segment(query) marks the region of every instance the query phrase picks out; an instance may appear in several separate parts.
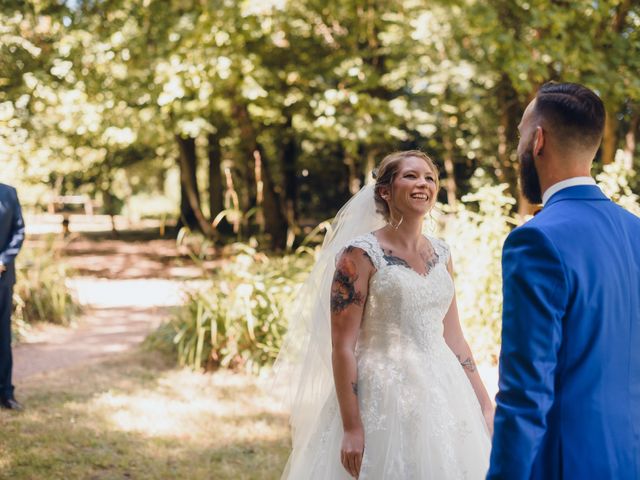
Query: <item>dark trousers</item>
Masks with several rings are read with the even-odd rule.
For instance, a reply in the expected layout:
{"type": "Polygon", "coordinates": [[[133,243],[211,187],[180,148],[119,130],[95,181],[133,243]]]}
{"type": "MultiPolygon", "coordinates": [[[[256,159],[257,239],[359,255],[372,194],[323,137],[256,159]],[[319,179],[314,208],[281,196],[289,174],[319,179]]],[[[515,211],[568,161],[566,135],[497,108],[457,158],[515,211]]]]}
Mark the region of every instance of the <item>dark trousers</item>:
{"type": "Polygon", "coordinates": [[[13,284],[6,286],[0,286],[0,397],[5,398],[13,398],[12,371],[11,333],[11,322],[12,304],[13,284]]]}

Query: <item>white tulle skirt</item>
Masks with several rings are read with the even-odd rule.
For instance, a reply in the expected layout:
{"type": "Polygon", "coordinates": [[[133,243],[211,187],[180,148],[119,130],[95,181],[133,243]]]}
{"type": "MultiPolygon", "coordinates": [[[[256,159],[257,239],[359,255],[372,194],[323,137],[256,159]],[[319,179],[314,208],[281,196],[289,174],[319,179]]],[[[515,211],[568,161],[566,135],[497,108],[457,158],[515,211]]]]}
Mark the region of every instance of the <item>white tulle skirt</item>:
{"type": "MultiPolygon", "coordinates": [[[[365,432],[365,448],[359,480],[447,479],[484,479],[488,468],[490,449],[490,438],[479,404],[467,377],[454,355],[444,342],[429,352],[361,352],[358,357],[359,395],[360,410],[365,432]]],[[[352,478],[340,464],[340,450],[343,432],[336,396],[332,392],[320,413],[317,429],[310,434],[306,443],[293,451],[282,478],[294,480],[348,480],[352,478]]]]}

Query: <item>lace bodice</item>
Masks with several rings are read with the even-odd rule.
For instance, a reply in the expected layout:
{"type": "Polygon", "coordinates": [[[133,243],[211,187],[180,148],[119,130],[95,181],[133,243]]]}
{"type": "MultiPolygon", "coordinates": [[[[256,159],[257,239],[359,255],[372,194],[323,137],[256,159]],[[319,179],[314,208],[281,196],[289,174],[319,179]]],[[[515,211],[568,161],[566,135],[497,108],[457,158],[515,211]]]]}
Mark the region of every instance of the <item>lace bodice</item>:
{"type": "Polygon", "coordinates": [[[449,254],[448,246],[441,240],[427,236],[437,256],[437,260],[430,270],[423,275],[406,266],[387,263],[383,251],[374,234],[370,233],[353,239],[349,245],[360,248],[368,254],[376,270],[370,279],[369,288],[358,345],[358,351],[377,349],[387,354],[400,353],[412,347],[428,353],[435,343],[439,346],[443,343],[443,319],[451,303],[454,291],[453,282],[447,269],[449,254]]]}

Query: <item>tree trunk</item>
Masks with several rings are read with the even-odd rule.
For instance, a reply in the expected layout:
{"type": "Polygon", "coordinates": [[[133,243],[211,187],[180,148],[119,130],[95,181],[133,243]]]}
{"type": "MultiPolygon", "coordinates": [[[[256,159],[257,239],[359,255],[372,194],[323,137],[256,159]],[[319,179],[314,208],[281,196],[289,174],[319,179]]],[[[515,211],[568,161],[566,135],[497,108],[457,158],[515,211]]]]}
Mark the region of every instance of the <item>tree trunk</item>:
{"type": "MultiPolygon", "coordinates": [[[[246,104],[237,101],[233,108],[236,120],[239,122],[240,140],[243,150],[250,158],[254,159],[253,165],[256,166],[256,155],[259,161],[262,185],[264,225],[264,230],[271,238],[272,247],[278,249],[285,247],[287,234],[287,221],[282,209],[282,203],[273,181],[268,163],[257,140],[257,133],[252,125],[251,120],[246,104]]],[[[257,206],[257,188],[254,168],[247,166],[247,180],[251,174],[250,197],[251,203],[249,209],[257,206]]]]}
{"type": "Polygon", "coordinates": [[[503,74],[497,86],[498,104],[500,112],[500,122],[498,128],[498,136],[499,140],[498,149],[499,170],[497,174],[500,181],[509,184],[509,192],[513,198],[518,199],[518,212],[521,216],[535,212],[535,207],[529,204],[518,189],[518,165],[512,159],[513,148],[518,142],[517,128],[524,110],[520,104],[517,94],[507,75],[503,74]]]}
{"type": "MultiPolygon", "coordinates": [[[[197,230],[197,222],[195,214],[189,202],[188,197],[187,190],[183,182],[181,180],[180,189],[180,217],[178,220],[176,227],[178,230],[185,226],[192,230],[197,230]]],[[[180,166],[181,172],[182,177],[182,166],[180,166]]]]}
{"type": "Polygon", "coordinates": [[[179,153],[178,162],[180,169],[180,190],[181,194],[180,207],[180,218],[177,225],[178,229],[184,226],[197,231],[198,227],[196,216],[193,208],[189,200],[189,196],[186,178],[192,175],[195,177],[195,142],[191,139],[183,139],[177,135],[175,136],[179,146],[179,153]],[[190,150],[189,144],[193,142],[193,153],[190,161],[188,153],[182,153],[190,150]],[[193,162],[193,166],[189,168],[189,162],[193,162]]]}
{"type": "Polygon", "coordinates": [[[195,139],[190,137],[185,138],[179,135],[175,136],[179,146],[179,160],[181,176],[181,221],[190,228],[199,230],[208,237],[213,237],[216,232],[205,217],[201,209],[199,194],[196,175],[197,163],[195,139]]]}
{"type": "Polygon", "coordinates": [[[244,187],[241,191],[242,206],[245,212],[257,206],[257,191],[253,158],[253,153],[256,149],[257,145],[256,135],[250,119],[248,110],[246,105],[240,100],[235,102],[232,107],[232,114],[239,128],[241,159],[241,164],[246,166],[243,170],[244,187]]]}
{"type": "Polygon", "coordinates": [[[112,179],[108,172],[107,174],[108,178],[108,187],[102,191],[103,201],[103,208],[105,212],[109,215],[111,224],[111,230],[112,234],[117,235],[117,229],[115,220],[115,216],[117,213],[116,208],[117,198],[111,193],[112,179]]]}
{"type": "Polygon", "coordinates": [[[625,136],[625,149],[624,147],[625,158],[624,156],[625,162],[624,167],[629,170],[633,168],[633,158],[635,154],[636,146],[636,133],[640,124],[640,111],[635,110],[637,111],[633,111],[629,128],[625,136]]]}
{"type": "Polygon", "coordinates": [[[444,163],[446,178],[443,183],[447,194],[447,202],[450,207],[455,207],[457,203],[457,187],[455,177],[453,154],[453,145],[451,139],[451,130],[449,127],[445,127],[443,142],[444,150],[445,148],[444,163]]]}
{"type": "MultiPolygon", "coordinates": [[[[209,182],[208,188],[209,196],[209,204],[210,216],[212,220],[221,212],[224,210],[224,198],[222,172],[221,168],[222,156],[222,151],[220,143],[220,137],[216,134],[209,134],[207,138],[208,142],[207,148],[209,165],[208,164],[209,182]]],[[[222,233],[231,233],[231,228],[229,223],[224,217],[215,228],[222,233]]]]}
{"type": "Polygon", "coordinates": [[[297,157],[298,153],[294,135],[292,131],[292,117],[288,114],[283,139],[281,162],[282,166],[284,187],[285,211],[287,222],[290,227],[295,227],[297,219],[297,198],[298,194],[297,175],[297,157]]]}
{"type": "Polygon", "coordinates": [[[281,249],[285,247],[287,242],[288,224],[285,216],[281,207],[280,197],[276,191],[275,186],[268,163],[267,163],[259,150],[256,150],[261,159],[264,197],[263,203],[264,209],[265,231],[270,235],[272,248],[277,249],[281,249]]]}
{"type": "Polygon", "coordinates": [[[373,148],[368,150],[365,156],[365,162],[363,172],[363,176],[365,179],[365,184],[374,183],[376,181],[372,178],[371,173],[376,165],[376,157],[378,153],[378,150],[373,148]]]}
{"type": "MultiPolygon", "coordinates": [[[[606,165],[614,162],[619,139],[617,138],[618,128],[618,120],[616,114],[619,110],[617,103],[613,100],[614,94],[605,103],[608,107],[606,112],[606,116],[602,147],[602,162],[606,165]]],[[[611,33],[619,36],[625,27],[627,17],[631,7],[631,0],[623,0],[616,5],[615,13],[610,25],[604,23],[601,27],[601,33],[595,38],[609,38],[606,34],[607,30],[611,33]]]]}
{"type": "Polygon", "coordinates": [[[356,160],[350,152],[345,151],[345,157],[344,161],[347,167],[348,171],[348,181],[349,191],[350,195],[354,195],[360,190],[361,186],[361,182],[359,176],[359,172],[356,164],[356,160]]]}
{"type": "Polygon", "coordinates": [[[614,162],[617,144],[617,130],[618,122],[615,111],[607,110],[602,146],[602,162],[606,165],[614,162]]]}

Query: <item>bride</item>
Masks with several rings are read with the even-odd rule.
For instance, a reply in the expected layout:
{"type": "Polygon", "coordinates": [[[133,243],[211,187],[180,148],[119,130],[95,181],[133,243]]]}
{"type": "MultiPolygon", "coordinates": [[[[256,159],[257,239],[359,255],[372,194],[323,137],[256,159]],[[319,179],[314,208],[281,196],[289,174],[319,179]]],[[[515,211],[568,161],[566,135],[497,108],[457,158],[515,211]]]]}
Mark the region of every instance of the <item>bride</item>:
{"type": "Polygon", "coordinates": [[[275,368],[291,382],[291,418],[293,449],[282,478],[327,480],[346,479],[484,479],[490,454],[490,431],[493,425],[493,406],[479,375],[459,323],[449,248],[442,240],[422,234],[423,220],[435,203],[439,185],[436,165],[420,150],[391,153],[378,165],[375,186],[366,186],[341,209],[326,236],[321,253],[300,293],[287,338],[275,368]]]}

